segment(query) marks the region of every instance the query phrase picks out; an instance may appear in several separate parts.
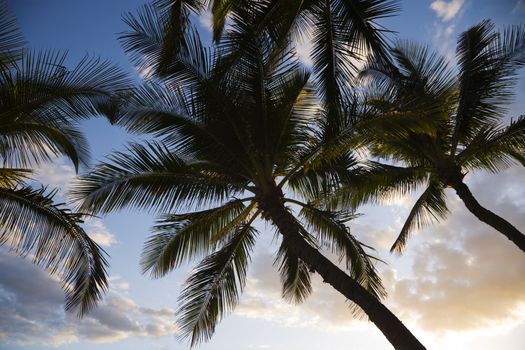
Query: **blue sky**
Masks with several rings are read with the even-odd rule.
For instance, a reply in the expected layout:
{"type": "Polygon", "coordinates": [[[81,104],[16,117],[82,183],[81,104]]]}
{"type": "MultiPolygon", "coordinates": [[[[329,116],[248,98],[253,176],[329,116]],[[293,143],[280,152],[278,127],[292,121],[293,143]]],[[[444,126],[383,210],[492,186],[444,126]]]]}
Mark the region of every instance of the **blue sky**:
{"type": "MultiPolygon", "coordinates": [[[[381,268],[389,294],[386,303],[430,349],[523,349],[525,325],[525,259],[517,249],[471,217],[458,199],[450,192],[449,201],[452,213],[447,221],[424,230],[411,241],[404,257],[388,255],[388,249],[413,201],[413,197],[396,200],[380,208],[370,207],[363,208],[364,215],[350,225],[355,235],[378,248],[378,254],[389,263],[381,268]]],[[[139,256],[154,217],[145,213],[123,211],[88,223],[87,228],[106,248],[111,257],[111,289],[104,302],[90,316],[80,321],[62,311],[63,295],[57,282],[25,260],[0,251],[0,349],[186,349],[188,345],[175,340],[174,314],[179,288],[190,267],[184,268],[161,280],[152,280],[140,274],[139,256]]],[[[352,320],[342,298],[320,283],[315,284],[315,292],[303,306],[291,306],[279,300],[278,275],[271,265],[272,233],[270,228],[260,227],[267,237],[258,246],[245,295],[236,311],[221,323],[212,341],[199,347],[206,350],[235,349],[364,349],[379,350],[391,348],[381,334],[366,322],[352,320]]],[[[16,16],[30,47],[68,50],[72,64],[87,53],[109,59],[137,76],[118,42],[116,34],[127,29],[121,18],[123,13],[133,11],[146,1],[130,0],[45,0],[9,0],[8,5],[16,16]]],[[[427,43],[452,59],[457,34],[485,18],[490,18],[498,25],[523,23],[525,4],[524,0],[450,0],[446,1],[412,0],[402,2],[402,11],[398,16],[381,22],[385,27],[398,32],[399,37],[427,43]]],[[[519,227],[524,227],[525,169],[512,168],[500,175],[472,174],[466,179],[482,202],[505,216],[519,227]]],[[[94,162],[114,150],[121,149],[130,138],[124,131],[100,119],[85,122],[85,130],[90,143],[94,162]]],[[[42,167],[38,177],[43,183],[66,188],[75,175],[69,163],[59,160],[42,167]]],[[[510,108],[509,116],[523,114],[525,110],[525,79],[521,79],[517,101],[510,108]]],[[[208,17],[194,18],[203,36],[209,38],[208,17]]]]}

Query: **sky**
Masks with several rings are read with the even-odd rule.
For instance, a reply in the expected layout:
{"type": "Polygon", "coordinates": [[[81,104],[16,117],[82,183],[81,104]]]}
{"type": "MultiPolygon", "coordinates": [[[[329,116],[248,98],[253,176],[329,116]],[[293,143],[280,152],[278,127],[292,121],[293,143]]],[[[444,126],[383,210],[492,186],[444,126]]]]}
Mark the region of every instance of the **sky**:
{"type": "MultiPolygon", "coordinates": [[[[403,256],[392,255],[388,251],[415,199],[415,195],[393,200],[380,207],[365,206],[360,211],[363,215],[349,223],[352,232],[361,240],[377,248],[376,254],[387,262],[378,266],[389,294],[384,302],[429,349],[496,349],[517,350],[525,347],[525,256],[503,237],[471,215],[451,190],[447,195],[451,213],[447,220],[422,230],[411,239],[403,256]]],[[[144,212],[123,211],[100,218],[93,218],[86,223],[87,232],[110,254],[110,289],[103,302],[82,321],[63,311],[64,295],[57,280],[29,262],[0,249],[0,349],[147,350],[189,349],[189,345],[176,339],[175,313],[180,287],[192,266],[186,266],[162,279],[154,280],[140,273],[139,260],[143,244],[155,217],[144,212]]],[[[327,349],[384,350],[392,348],[379,331],[366,321],[353,318],[343,297],[316,279],[313,293],[303,305],[290,305],[281,300],[278,274],[272,263],[276,248],[271,227],[260,226],[264,238],[257,245],[243,297],[235,311],[222,321],[211,341],[197,347],[203,350],[243,349],[302,350],[327,349]]],[[[68,50],[70,62],[74,63],[87,54],[109,59],[138,77],[139,73],[130,64],[117,39],[117,34],[127,29],[121,19],[123,13],[136,10],[144,0],[7,0],[8,5],[16,16],[31,48],[68,50]]],[[[427,43],[453,61],[456,38],[459,33],[485,18],[491,18],[498,26],[525,23],[525,0],[404,0],[400,14],[381,23],[402,38],[427,43]]],[[[467,174],[465,180],[481,203],[507,219],[519,228],[525,228],[525,168],[513,167],[497,175],[484,173],[467,174]]],[[[93,163],[115,150],[120,150],[133,138],[101,118],[88,121],[83,125],[91,147],[93,163]]],[[[62,197],[75,176],[73,166],[62,158],[39,168],[36,178],[42,183],[62,189],[62,197]]],[[[525,114],[525,80],[523,76],[518,86],[518,98],[509,108],[509,117],[525,114]]],[[[194,20],[204,38],[209,38],[210,16],[204,15],[194,20]]],[[[298,52],[308,66],[308,42],[298,43],[298,52]]]]}

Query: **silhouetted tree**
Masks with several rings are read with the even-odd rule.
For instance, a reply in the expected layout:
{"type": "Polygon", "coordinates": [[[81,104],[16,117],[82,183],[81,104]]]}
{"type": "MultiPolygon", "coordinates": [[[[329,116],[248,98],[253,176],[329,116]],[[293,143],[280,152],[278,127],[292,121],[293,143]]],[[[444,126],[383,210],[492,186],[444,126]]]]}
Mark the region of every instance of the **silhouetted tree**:
{"type": "MultiPolygon", "coordinates": [[[[150,271],[153,277],[161,277],[183,263],[204,256],[184,285],[178,319],[183,337],[190,337],[192,345],[210,338],[218,321],[235,306],[245,282],[248,264],[258,231],[251,225],[258,218],[266,219],[275,226],[282,239],[276,259],[281,275],[284,298],[298,303],[311,293],[310,274],[315,271],[330,285],[361,308],[397,349],[425,349],[418,341],[378,299],[384,291],[370,257],[344,224],[351,213],[330,211],[307,202],[329,188],[337,187],[340,180],[360,170],[352,153],[339,151],[338,142],[328,143],[324,137],[330,125],[326,114],[308,83],[309,75],[291,55],[270,50],[260,40],[254,39],[244,52],[242,60],[225,72],[221,69],[222,57],[211,54],[203,48],[197,34],[186,34],[186,42],[173,61],[169,76],[150,80],[128,97],[121,107],[117,123],[134,132],[151,134],[159,140],[144,145],[132,144],[127,151],[115,154],[80,179],[72,194],[82,202],[81,209],[93,213],[108,213],[128,206],[168,214],[162,216],[145,246],[142,263],[145,272],[150,271]],[[347,274],[319,252],[325,246],[344,260],[347,274]],[[301,209],[296,216],[289,204],[296,205],[301,209]]],[[[128,43],[129,47],[146,44],[138,41],[128,43]]]]}
{"type": "Polygon", "coordinates": [[[392,49],[395,67],[375,62],[368,65],[362,73],[373,93],[368,97],[375,113],[385,119],[402,116],[418,119],[428,124],[428,131],[389,132],[389,125],[380,128],[381,123],[375,123],[376,132],[363,135],[370,145],[373,156],[391,161],[390,165],[374,163],[367,178],[358,184],[354,182],[338,193],[340,205],[350,204],[354,205],[394,194],[405,194],[422,185],[427,186],[412,209],[392,249],[401,253],[411,232],[436,219],[443,218],[447,215],[444,188],[453,188],[469,210],[479,219],[500,232],[525,252],[525,237],[518,229],[501,217],[480,205],[463,180],[465,173],[483,169],[496,173],[515,163],[525,165],[525,117],[521,116],[506,125],[502,122],[509,103],[513,97],[519,69],[525,64],[525,26],[513,26],[500,33],[496,31],[490,21],[483,21],[460,35],[457,46],[458,72],[451,70],[444,58],[428,49],[409,42],[401,42],[392,49]]]}

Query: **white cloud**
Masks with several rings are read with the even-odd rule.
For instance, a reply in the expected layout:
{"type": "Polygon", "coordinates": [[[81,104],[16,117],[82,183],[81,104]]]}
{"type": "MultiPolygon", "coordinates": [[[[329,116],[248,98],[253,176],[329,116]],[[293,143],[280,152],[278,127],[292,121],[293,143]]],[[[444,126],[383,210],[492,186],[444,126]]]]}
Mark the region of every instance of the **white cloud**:
{"type": "Polygon", "coordinates": [[[202,27],[210,32],[214,31],[213,30],[213,22],[212,15],[210,11],[208,11],[203,14],[199,15],[198,20],[199,18],[199,23],[202,27]]]}
{"type": "Polygon", "coordinates": [[[434,22],[433,27],[433,35],[432,37],[434,45],[438,48],[440,53],[445,56],[449,63],[455,64],[455,41],[453,37],[455,33],[455,24],[450,24],[446,25],[439,22],[434,22]]]}
{"type": "MultiPolygon", "coordinates": [[[[385,228],[379,228],[372,225],[368,223],[360,223],[358,218],[354,223],[351,224],[352,230],[359,238],[363,243],[375,248],[380,251],[388,252],[395,240],[398,235],[403,224],[403,220],[400,216],[398,223],[395,225],[389,226],[385,228]]],[[[404,209],[404,203],[399,205],[402,205],[404,209]]]]}
{"type": "Polygon", "coordinates": [[[47,162],[40,165],[37,169],[34,175],[35,180],[51,188],[58,188],[63,195],[65,193],[76,176],[75,171],[72,165],[66,163],[66,161],[62,158],[58,160],[53,162],[47,162]]]}
{"type": "Polygon", "coordinates": [[[56,280],[51,278],[43,271],[32,264],[27,260],[12,256],[0,250],[0,265],[3,272],[0,276],[0,341],[4,344],[58,346],[84,341],[92,343],[110,343],[134,336],[141,337],[157,337],[174,335],[178,331],[173,322],[175,310],[167,308],[161,309],[153,309],[139,305],[131,298],[121,293],[122,281],[117,288],[112,288],[101,304],[81,320],[74,315],[63,311],[64,294],[56,280]]]}
{"type": "Polygon", "coordinates": [[[456,23],[445,23],[448,22],[457,22],[459,14],[465,2],[464,0],[453,0],[449,1],[437,0],[431,3],[430,8],[436,13],[437,17],[441,19],[441,21],[435,21],[433,25],[433,40],[434,44],[448,60],[450,62],[455,62],[455,40],[453,40],[453,36],[455,33],[456,23]]]}
{"type": "Polygon", "coordinates": [[[114,290],[125,293],[129,290],[129,284],[123,281],[122,282],[122,277],[118,275],[114,275],[109,278],[109,282],[114,290]]]}
{"type": "Polygon", "coordinates": [[[430,6],[431,9],[436,12],[437,16],[445,22],[449,21],[455,17],[459,12],[464,4],[464,0],[455,0],[447,1],[441,0],[437,0],[432,2],[430,6]]]}
{"type": "MultiPolygon", "coordinates": [[[[506,330],[525,322],[525,282],[523,278],[525,271],[525,257],[521,251],[497,233],[466,212],[453,217],[445,224],[439,226],[432,232],[433,236],[439,236],[439,241],[427,236],[427,242],[413,247],[412,276],[399,278],[386,270],[383,275],[390,292],[388,303],[402,319],[417,320],[418,327],[439,337],[460,332],[494,332],[500,329],[506,330]]],[[[525,226],[525,221],[512,216],[513,222],[521,227],[525,226]]]]}
{"type": "Polygon", "coordinates": [[[114,235],[109,231],[101,220],[97,218],[91,217],[87,217],[84,222],[83,226],[86,231],[92,239],[100,245],[104,247],[108,247],[118,242],[117,241],[114,235]]]}
{"type": "MultiPolygon", "coordinates": [[[[428,228],[412,239],[407,249],[406,256],[397,258],[398,261],[408,261],[409,265],[402,277],[387,269],[383,271],[384,279],[390,293],[387,302],[402,319],[417,320],[418,327],[436,335],[460,334],[458,332],[503,331],[525,322],[525,282],[522,277],[525,273],[525,257],[521,251],[498,232],[480,221],[469,212],[454,192],[450,190],[447,202],[451,211],[448,220],[428,228]]],[[[523,169],[515,167],[497,176],[487,175],[467,176],[466,180],[480,203],[489,209],[501,215],[519,228],[525,228],[525,214],[518,200],[524,192],[523,183],[523,169]]]]}
{"type": "Polygon", "coordinates": [[[325,284],[318,275],[312,275],[313,294],[304,303],[297,305],[286,302],[281,296],[281,286],[277,270],[272,264],[274,257],[270,254],[258,254],[253,260],[253,272],[249,278],[240,303],[235,310],[235,315],[275,322],[288,327],[311,327],[319,329],[332,330],[348,329],[348,327],[366,327],[366,323],[353,317],[351,308],[345,298],[332,289],[329,285],[325,284]]]}
{"type": "MultiPolygon", "coordinates": [[[[381,267],[389,295],[386,304],[412,329],[424,331],[437,339],[430,343],[436,348],[459,349],[466,339],[482,332],[490,334],[502,334],[525,321],[525,256],[502,236],[472,216],[451,190],[448,201],[452,213],[447,221],[429,228],[412,238],[403,257],[385,255],[392,265],[381,267]],[[438,346],[446,343],[444,338],[456,345],[452,347],[438,346]]],[[[14,271],[0,276],[0,341],[21,344],[65,344],[83,341],[105,343],[125,339],[131,336],[156,337],[176,332],[172,309],[153,310],[136,304],[128,295],[131,286],[115,276],[111,281],[113,290],[103,304],[84,320],[80,321],[62,312],[63,294],[56,282],[52,285],[41,276],[43,272],[36,273],[25,270],[26,262],[15,267],[1,259],[2,271],[14,271]],[[48,320],[56,320],[51,327],[48,320]]],[[[241,302],[234,312],[238,316],[271,321],[290,327],[302,327],[331,330],[372,328],[371,324],[354,319],[343,297],[315,276],[313,294],[303,305],[291,305],[282,300],[278,274],[272,266],[273,257],[269,254],[260,254],[254,257],[254,264],[241,302]]],[[[523,186],[523,169],[515,167],[499,175],[467,176],[467,180],[479,201],[493,211],[500,213],[519,228],[525,227],[525,217],[522,207],[525,190],[523,186]]],[[[380,225],[397,217],[403,222],[409,207],[405,201],[394,201],[383,211],[392,214],[392,219],[365,215],[350,226],[360,239],[378,248],[380,255],[386,253],[400,227],[380,225]]]]}
{"type": "Polygon", "coordinates": [[[451,25],[445,28],[445,33],[449,38],[454,32],[454,30],[455,26],[453,25],[451,25]]]}

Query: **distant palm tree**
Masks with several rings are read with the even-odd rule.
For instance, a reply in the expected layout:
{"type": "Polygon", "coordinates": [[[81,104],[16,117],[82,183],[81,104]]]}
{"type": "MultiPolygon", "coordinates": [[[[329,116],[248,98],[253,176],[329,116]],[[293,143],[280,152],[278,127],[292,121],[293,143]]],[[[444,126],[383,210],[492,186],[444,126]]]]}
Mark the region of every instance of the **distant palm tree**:
{"type": "Polygon", "coordinates": [[[266,219],[275,226],[282,239],[276,259],[281,275],[284,298],[295,302],[303,301],[311,293],[310,274],[316,271],[329,284],[361,308],[384,334],[396,349],[425,349],[390,311],[377,298],[385,293],[371,259],[362,244],[351,235],[344,222],[351,217],[351,213],[330,211],[309,204],[308,200],[337,185],[341,179],[358,171],[356,159],[349,153],[331,152],[337,145],[337,137],[330,143],[323,140],[328,127],[326,114],[320,109],[314,92],[308,85],[309,74],[288,54],[273,55],[255,38],[243,57],[243,61],[224,74],[215,70],[221,59],[203,48],[197,34],[189,34],[172,67],[170,78],[151,80],[131,94],[121,107],[118,123],[133,132],[151,134],[160,140],[144,145],[132,144],[126,152],[119,152],[81,178],[72,191],[72,195],[82,201],[81,210],[93,213],[108,213],[128,206],[166,214],[160,218],[143,252],[142,267],[154,277],[161,277],[183,263],[204,257],[187,280],[181,295],[178,319],[183,337],[190,337],[192,345],[210,338],[218,321],[235,306],[245,284],[247,268],[258,232],[252,225],[257,218],[266,219]],[[324,247],[338,255],[345,263],[349,276],[318,251],[324,247]],[[289,205],[296,205],[300,210],[297,216],[289,205]]]}
{"type": "Polygon", "coordinates": [[[502,33],[496,32],[490,21],[484,21],[461,34],[457,45],[458,73],[451,70],[444,58],[426,48],[407,42],[400,42],[392,51],[396,67],[371,62],[361,75],[367,79],[373,93],[369,101],[383,118],[402,115],[411,116],[429,122],[429,132],[388,133],[388,128],[376,128],[376,133],[364,136],[370,144],[373,156],[392,161],[391,165],[373,164],[370,172],[359,187],[355,182],[339,193],[339,200],[355,205],[393,194],[405,194],[421,185],[427,186],[412,209],[397,239],[392,247],[392,251],[402,252],[411,231],[439,218],[444,218],[448,212],[445,200],[444,188],[453,188],[469,210],[479,219],[500,232],[525,252],[525,237],[518,229],[501,217],[481,206],[462,179],[468,172],[481,169],[495,173],[515,163],[525,165],[525,117],[521,116],[504,126],[502,122],[508,105],[514,95],[514,89],[518,76],[518,69],[525,65],[525,26],[510,27],[502,33]],[[402,162],[403,167],[394,166],[402,162]]]}
{"type": "Polygon", "coordinates": [[[51,273],[59,276],[66,291],[66,309],[78,308],[79,315],[84,315],[101,297],[107,286],[107,278],[105,253],[86,233],[81,226],[83,214],[74,213],[53,201],[55,191],[35,190],[27,184],[33,167],[56,156],[65,156],[72,161],[76,169],[88,160],[86,141],[77,126],[78,120],[101,112],[108,113],[112,105],[110,92],[124,82],[124,75],[106,63],[88,59],[83,60],[72,70],[67,70],[64,65],[65,55],[55,52],[30,52],[23,49],[24,42],[15,20],[10,14],[5,4],[0,2],[0,159],[3,163],[0,169],[0,246],[5,244],[22,257],[30,255],[34,263],[44,267],[51,273]]]}

